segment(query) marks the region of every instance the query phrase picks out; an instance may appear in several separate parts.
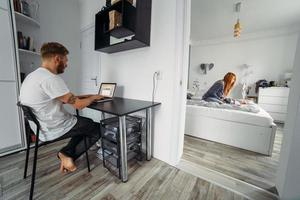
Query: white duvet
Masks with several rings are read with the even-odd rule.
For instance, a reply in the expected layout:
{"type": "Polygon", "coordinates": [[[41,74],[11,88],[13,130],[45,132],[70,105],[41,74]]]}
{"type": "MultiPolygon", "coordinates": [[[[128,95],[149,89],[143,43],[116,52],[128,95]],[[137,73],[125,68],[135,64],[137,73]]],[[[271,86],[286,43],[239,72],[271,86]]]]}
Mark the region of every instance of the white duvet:
{"type": "Polygon", "coordinates": [[[216,102],[209,102],[202,100],[187,100],[187,105],[195,105],[207,107],[217,108],[233,110],[237,110],[247,112],[256,113],[260,112],[260,108],[257,104],[253,103],[241,104],[242,105],[226,104],[227,103],[220,104],[216,102]]]}

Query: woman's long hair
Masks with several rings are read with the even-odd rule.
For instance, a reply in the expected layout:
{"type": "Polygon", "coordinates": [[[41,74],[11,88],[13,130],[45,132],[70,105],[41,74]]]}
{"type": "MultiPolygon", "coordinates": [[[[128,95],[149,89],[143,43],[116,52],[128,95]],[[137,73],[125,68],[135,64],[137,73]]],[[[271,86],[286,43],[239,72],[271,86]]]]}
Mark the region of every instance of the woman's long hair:
{"type": "Polygon", "coordinates": [[[230,92],[233,87],[236,80],[236,75],[234,73],[230,72],[228,72],[224,77],[224,96],[227,96],[230,92]]]}

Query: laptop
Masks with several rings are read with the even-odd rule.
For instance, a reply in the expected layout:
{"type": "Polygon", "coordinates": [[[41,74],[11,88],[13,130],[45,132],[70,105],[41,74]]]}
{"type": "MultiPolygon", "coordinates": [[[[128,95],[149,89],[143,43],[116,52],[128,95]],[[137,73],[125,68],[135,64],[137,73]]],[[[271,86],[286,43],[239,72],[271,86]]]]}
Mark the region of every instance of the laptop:
{"type": "Polygon", "coordinates": [[[104,102],[113,100],[113,98],[116,88],[117,84],[115,83],[101,83],[101,84],[98,94],[102,96],[104,96],[104,98],[100,100],[96,101],[97,102],[104,102]]]}

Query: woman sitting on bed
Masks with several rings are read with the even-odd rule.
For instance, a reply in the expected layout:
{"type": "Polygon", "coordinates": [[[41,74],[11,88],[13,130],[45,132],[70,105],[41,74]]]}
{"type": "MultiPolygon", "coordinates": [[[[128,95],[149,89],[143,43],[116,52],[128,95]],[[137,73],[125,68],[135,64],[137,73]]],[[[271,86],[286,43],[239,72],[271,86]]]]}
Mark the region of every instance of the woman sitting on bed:
{"type": "Polygon", "coordinates": [[[228,72],[224,77],[224,78],[225,79],[216,81],[207,92],[203,95],[202,99],[209,102],[225,103],[232,103],[232,100],[229,98],[227,98],[228,95],[232,89],[234,85],[236,80],[236,76],[234,73],[230,72],[228,72]]]}

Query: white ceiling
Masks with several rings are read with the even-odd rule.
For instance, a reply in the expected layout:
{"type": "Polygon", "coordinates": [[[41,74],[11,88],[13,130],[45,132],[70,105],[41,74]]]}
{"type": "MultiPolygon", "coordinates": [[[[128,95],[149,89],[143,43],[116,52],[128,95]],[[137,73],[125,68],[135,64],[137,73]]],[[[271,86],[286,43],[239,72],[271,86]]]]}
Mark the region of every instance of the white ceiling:
{"type": "Polygon", "coordinates": [[[274,29],[287,26],[295,25],[300,27],[300,0],[228,0],[192,0],[191,21],[191,41],[197,41],[223,37],[233,35],[233,27],[237,19],[237,15],[234,11],[234,5],[238,2],[242,2],[240,16],[240,20],[242,27],[242,33],[250,33],[263,30],[274,29]]]}

